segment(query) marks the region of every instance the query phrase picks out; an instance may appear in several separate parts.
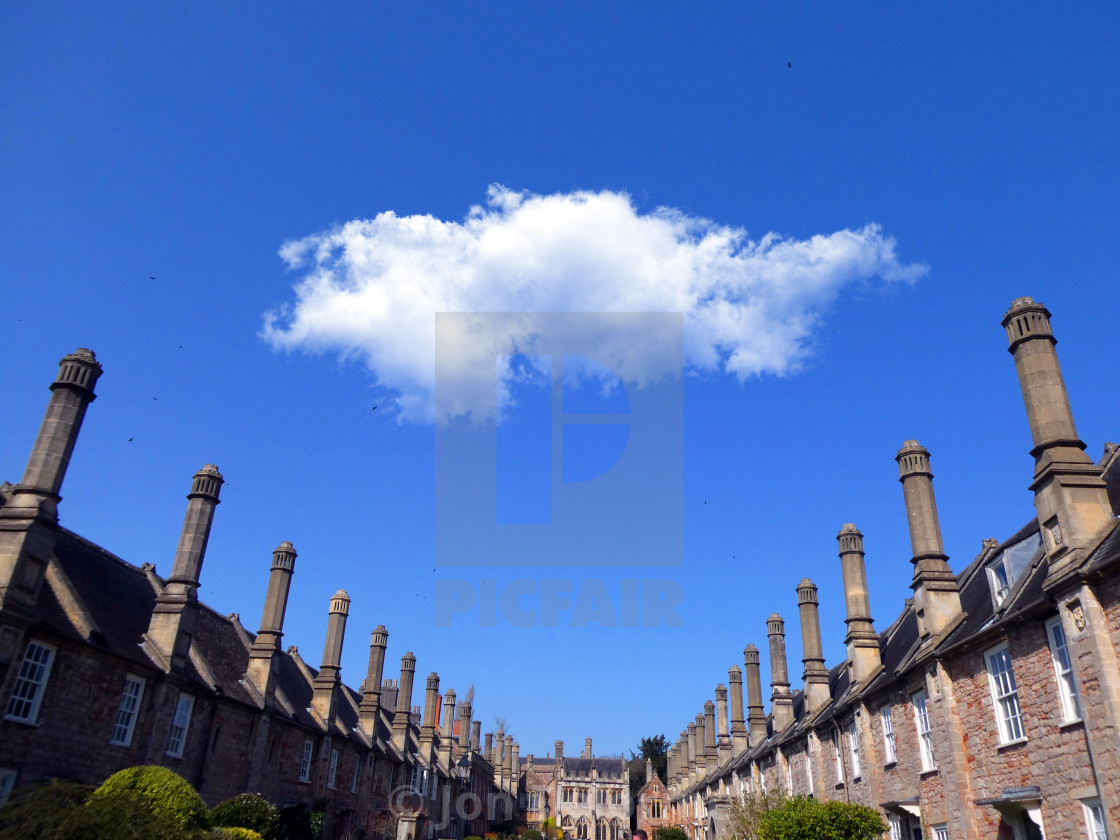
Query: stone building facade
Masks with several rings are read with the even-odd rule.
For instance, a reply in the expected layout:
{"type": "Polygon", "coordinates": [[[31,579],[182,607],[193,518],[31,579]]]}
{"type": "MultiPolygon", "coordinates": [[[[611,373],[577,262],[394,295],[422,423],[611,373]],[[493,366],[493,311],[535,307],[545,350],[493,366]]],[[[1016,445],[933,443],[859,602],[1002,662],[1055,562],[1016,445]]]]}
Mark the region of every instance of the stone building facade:
{"type": "Polygon", "coordinates": [[[669,809],[670,798],[668,789],[655,772],[651,761],[647,758],[645,770],[646,781],[636,794],[634,823],[639,837],[644,836],[645,840],[655,840],[659,829],[671,824],[669,809]]]}
{"type": "Polygon", "coordinates": [[[539,830],[545,820],[552,818],[567,838],[580,840],[624,840],[629,834],[630,812],[629,768],[624,758],[593,757],[592,739],[587,737],[581,757],[565,758],[563,741],[555,741],[555,757],[537,758],[529,754],[519,766],[519,786],[526,825],[539,830]]]}
{"type": "Polygon", "coordinates": [[[795,588],[804,657],[801,687],[793,691],[785,653],[785,622],[777,612],[766,621],[771,668],[769,713],[764,710],[758,649],[750,644],[744,652],[744,671],[734,665],[696,719],[688,722],[669,754],[670,818],[698,840],[724,838],[734,797],[774,791],[861,803],[880,810],[888,818],[892,840],[999,838],[1062,840],[1120,838],[1120,525],[1120,453],[1112,444],[1093,462],[1078,437],[1057,358],[1049,311],[1028,297],[1015,300],[1002,321],[1021,387],[1032,437],[1033,491],[1037,516],[1005,540],[984,540],[981,551],[959,574],[952,571],[942,543],[928,450],[908,440],[896,455],[912,543],[913,593],[895,620],[881,632],[872,625],[861,531],[849,523],[837,534],[846,608],[846,661],[825,668],[816,587],[805,578],[795,588]]]}
{"type": "Polygon", "coordinates": [[[440,679],[434,671],[424,679],[422,707],[412,705],[416,657],[403,653],[399,680],[383,678],[389,633],[382,625],[371,631],[368,672],[357,690],[340,681],[340,660],[351,599],[340,589],[327,604],[327,639],[318,668],[305,660],[296,647],[282,648],[284,615],[297,564],[296,548],[284,541],[260,565],[265,608],[256,634],[243,627],[237,615],[222,616],[197,600],[197,590],[224,477],[210,464],[192,476],[185,520],[169,576],[160,576],[152,564],[133,565],[58,525],[58,507],[63,479],[102,368],[91,351],[81,349],[64,358],[21,482],[0,488],[0,804],[17,788],[57,777],[96,784],[117,770],[137,764],[164,764],[187,778],[211,805],[243,791],[259,792],[279,806],[324,803],[325,836],[409,840],[485,833],[493,823],[516,816],[516,744],[504,737],[499,748],[483,750],[471,702],[458,703],[453,689],[440,694],[440,679]]]}

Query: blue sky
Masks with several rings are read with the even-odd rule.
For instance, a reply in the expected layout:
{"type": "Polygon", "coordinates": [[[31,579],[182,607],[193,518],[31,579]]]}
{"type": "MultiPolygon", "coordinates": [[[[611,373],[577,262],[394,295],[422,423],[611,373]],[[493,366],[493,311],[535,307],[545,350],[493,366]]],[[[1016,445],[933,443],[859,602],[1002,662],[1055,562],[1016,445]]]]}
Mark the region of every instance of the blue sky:
{"type": "Polygon", "coordinates": [[[169,571],[192,472],[211,461],[227,476],[201,581],[203,600],[257,627],[271,548],[288,538],[300,551],[284,641],[319,663],[330,593],[343,586],[353,598],[342,676],[354,686],[362,680],[370,628],[389,627],[388,677],[406,649],[460,692],[474,683],[483,722],[504,713],[525,754],[593,735],[597,752],[618,753],[657,731],[674,738],[752,642],[764,649],[767,614],[786,616],[792,674],[800,676],[795,587],[803,575],[818,583],[829,665],[842,659],[843,611],[835,533],[850,520],[866,533],[873,617],[885,628],[909,593],[910,552],[894,453],[910,437],[931,449],[947,552],[959,571],[989,536],[1007,537],[1031,515],[1029,435],[1000,319],[1013,298],[1027,293],[1049,305],[1079,430],[1094,457],[1116,436],[1115,342],[1107,325],[1115,305],[1120,57],[1110,39],[1120,25],[1116,4],[938,4],[529,4],[35,4],[5,4],[0,21],[0,242],[5,360],[0,369],[0,478],[19,480],[58,359],[78,345],[93,348],[106,368],[63,489],[62,522],[134,563],[169,571]],[[674,283],[668,252],[688,262],[693,244],[732,231],[716,258],[687,263],[707,299],[744,305],[759,299],[754,265],[735,261],[754,246],[772,292],[793,289],[785,307],[764,308],[755,327],[684,326],[694,354],[683,395],[682,566],[672,569],[474,570],[474,579],[540,576],[587,579],[668,578],[681,584],[683,628],[435,626],[434,428],[417,409],[426,397],[424,304],[517,309],[671,308],[660,295],[674,283]],[[291,242],[318,246],[349,229],[348,247],[385,258],[388,274],[327,260],[354,290],[393,292],[376,329],[337,295],[297,341],[263,333],[270,312],[289,336],[314,260],[294,263],[291,242]],[[496,264],[462,262],[480,240],[463,233],[480,213],[498,233],[557,230],[547,212],[535,229],[502,195],[558,212],[575,208],[570,240],[521,235],[496,264]],[[730,363],[792,325],[795,337],[766,364],[730,363]],[[489,294],[451,294],[464,263],[489,294]],[[592,218],[576,195],[613,200],[617,215],[592,218]],[[833,249],[842,231],[866,232],[847,263],[833,249]],[[409,226],[418,215],[453,244],[437,246],[409,226]],[[642,238],[664,215],[666,207],[683,227],[642,238]],[[391,212],[398,221],[375,229],[349,224],[391,212]],[[635,294],[646,265],[661,285],[635,294]],[[789,252],[811,268],[787,274],[789,252]],[[788,251],[759,244],[778,233],[788,251]]]}

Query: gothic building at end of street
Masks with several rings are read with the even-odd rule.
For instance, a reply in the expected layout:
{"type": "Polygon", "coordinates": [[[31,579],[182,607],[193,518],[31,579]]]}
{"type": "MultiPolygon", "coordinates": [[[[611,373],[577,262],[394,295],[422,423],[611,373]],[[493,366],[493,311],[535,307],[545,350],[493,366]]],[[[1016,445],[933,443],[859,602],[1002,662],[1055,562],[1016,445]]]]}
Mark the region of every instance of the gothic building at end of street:
{"type": "Polygon", "coordinates": [[[1002,321],[1026,406],[1034,470],[1030,484],[1037,515],[1006,540],[986,539],[974,560],[955,574],[943,548],[929,452],[915,440],[906,441],[896,455],[912,545],[913,591],[897,617],[883,631],[875,628],[869,603],[862,532],[846,523],[837,535],[846,609],[846,660],[828,669],[823,654],[816,585],[804,578],[795,587],[803,651],[802,686],[792,691],[785,648],[785,621],[777,611],[766,620],[771,689],[769,713],[764,710],[758,648],[750,643],[744,651],[744,672],[734,665],[695,718],[687,723],[668,755],[672,821],[698,840],[726,838],[735,798],[775,792],[869,805],[887,816],[892,840],[963,840],[969,838],[1096,840],[1120,837],[1120,529],[1120,454],[1112,443],[1097,462],[1088,457],[1077,432],[1056,353],[1048,309],[1028,297],[1016,299],[1002,321]]]}

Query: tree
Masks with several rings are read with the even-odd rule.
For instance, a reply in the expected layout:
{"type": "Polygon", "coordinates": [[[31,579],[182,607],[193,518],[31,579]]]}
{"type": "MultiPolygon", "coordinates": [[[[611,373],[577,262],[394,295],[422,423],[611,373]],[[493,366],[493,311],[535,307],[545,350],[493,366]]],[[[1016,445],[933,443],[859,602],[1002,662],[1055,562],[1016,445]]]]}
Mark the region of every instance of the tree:
{"type": "Polygon", "coordinates": [[[657,832],[657,836],[658,840],[688,840],[687,835],[683,829],[675,826],[669,826],[661,828],[657,832]]]}
{"type": "Polygon", "coordinates": [[[637,755],[631,750],[631,758],[628,764],[631,801],[636,804],[637,793],[646,782],[646,759],[651,761],[655,772],[664,783],[667,777],[667,752],[670,744],[664,734],[654,735],[640,739],[637,755]]]}
{"type": "Polygon", "coordinates": [[[730,805],[729,824],[729,832],[732,840],[759,840],[759,820],[764,813],[784,806],[787,800],[782,791],[771,791],[764,793],[746,794],[740,797],[732,797],[730,805]]]}

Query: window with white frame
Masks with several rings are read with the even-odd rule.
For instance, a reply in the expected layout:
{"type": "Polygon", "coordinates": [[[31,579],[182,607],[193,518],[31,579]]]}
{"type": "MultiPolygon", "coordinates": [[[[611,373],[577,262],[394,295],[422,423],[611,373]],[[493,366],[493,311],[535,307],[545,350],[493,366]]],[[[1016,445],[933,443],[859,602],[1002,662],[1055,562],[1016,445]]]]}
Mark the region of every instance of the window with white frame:
{"type": "Polygon", "coordinates": [[[27,647],[6,710],[5,717],[10,720],[36,724],[45,687],[49,677],[55,653],[55,647],[36,641],[30,641],[27,647]]]}
{"type": "Polygon", "coordinates": [[[359,756],[355,756],[352,769],[351,792],[356,793],[358,792],[361,773],[361,760],[359,756]]]}
{"type": "Polygon", "coordinates": [[[811,747],[811,735],[806,739],[805,759],[807,783],[809,795],[813,795],[814,783],[812,766],[811,747]]]}
{"type": "Polygon", "coordinates": [[[1099,797],[1082,801],[1087,833],[1089,840],[1107,840],[1108,836],[1105,824],[1103,806],[1099,797]]]}
{"type": "Polygon", "coordinates": [[[300,768],[299,781],[304,782],[308,782],[310,777],[310,773],[314,748],[314,744],[312,740],[306,740],[302,751],[300,768]]]}
{"type": "Polygon", "coordinates": [[[333,790],[336,785],[337,775],[337,771],[339,760],[339,749],[332,749],[328,769],[327,787],[333,790]]]}
{"type": "Polygon", "coordinates": [[[858,733],[856,722],[854,721],[848,725],[848,737],[853,779],[860,779],[861,773],[858,733]]]}
{"type": "Polygon", "coordinates": [[[17,771],[9,768],[0,768],[0,807],[3,807],[7,802],[14,787],[15,781],[17,777],[17,771]]]}
{"type": "Polygon", "coordinates": [[[902,829],[902,821],[899,816],[893,814],[888,815],[889,831],[889,836],[890,840],[904,840],[902,829]]]}
{"type": "Polygon", "coordinates": [[[931,729],[929,720],[926,693],[923,689],[912,696],[912,704],[921,757],[922,771],[934,770],[936,766],[931,729]]]}
{"type": "Polygon", "coordinates": [[[410,785],[412,792],[422,797],[427,796],[428,784],[428,770],[419,766],[413,768],[410,785]]]}
{"type": "Polygon", "coordinates": [[[125,746],[130,745],[144,690],[145,680],[130,674],[126,676],[124,691],[116,714],[110,744],[125,746]]]}
{"type": "Polygon", "coordinates": [[[841,784],[845,781],[844,770],[841,748],[841,734],[839,728],[833,728],[831,737],[832,751],[837,784],[841,784]]]}
{"type": "Polygon", "coordinates": [[[1046,627],[1059,693],[1064,723],[1075,721],[1081,718],[1077,686],[1074,677],[1071,659],[1063,626],[1059,615],[1046,622],[1046,627]]]}
{"type": "Polygon", "coordinates": [[[1006,743],[1019,740],[1025,737],[1016,683],[1008,646],[1004,644],[985,653],[991,690],[995,707],[1001,742],[1006,743]]]}
{"type": "Polygon", "coordinates": [[[166,754],[171,757],[181,757],[184,751],[186,736],[189,728],[189,724],[193,709],[194,699],[191,695],[180,694],[168,735],[166,754]]]}
{"type": "Polygon", "coordinates": [[[933,840],[949,840],[949,832],[947,823],[942,823],[932,826],[933,840]]]}
{"type": "Polygon", "coordinates": [[[787,790],[790,796],[793,796],[793,782],[791,756],[788,754],[784,754],[785,766],[785,771],[787,786],[787,790]]]}
{"type": "Polygon", "coordinates": [[[1002,606],[1015,583],[1030,566],[1041,545],[1041,534],[1035,533],[1000,552],[997,557],[984,567],[989,581],[994,606],[997,610],[1002,606]]]}
{"type": "Polygon", "coordinates": [[[885,764],[895,763],[897,759],[896,745],[893,730],[893,724],[891,714],[891,707],[888,705],[882,707],[880,711],[880,718],[884,742],[885,764]]]}

